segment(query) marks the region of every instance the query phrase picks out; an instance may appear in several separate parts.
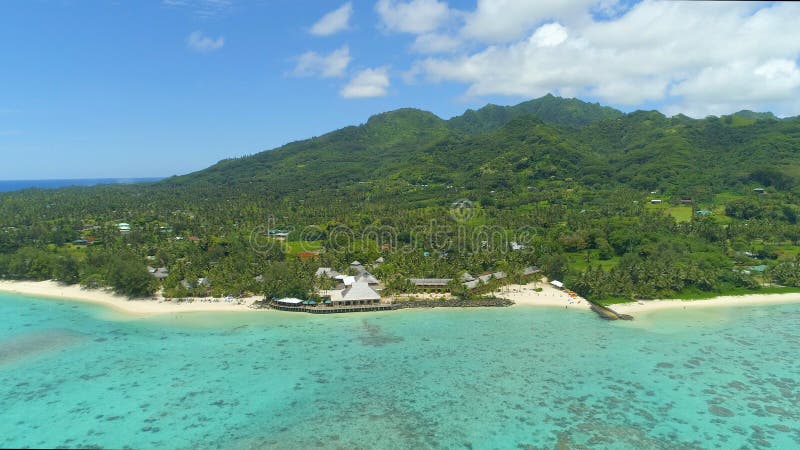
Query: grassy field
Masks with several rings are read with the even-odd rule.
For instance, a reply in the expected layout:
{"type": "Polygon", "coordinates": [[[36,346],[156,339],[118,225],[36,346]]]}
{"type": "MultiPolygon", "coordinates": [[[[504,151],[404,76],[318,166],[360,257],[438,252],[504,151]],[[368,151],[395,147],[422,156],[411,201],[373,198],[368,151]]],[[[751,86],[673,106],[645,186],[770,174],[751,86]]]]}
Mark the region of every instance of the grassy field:
{"type": "Polygon", "coordinates": [[[318,251],[322,249],[322,241],[290,241],[284,242],[284,252],[288,255],[295,255],[301,252],[305,251],[310,252],[314,252],[318,251]]]}
{"type": "MultiPolygon", "coordinates": [[[[661,211],[673,217],[678,222],[690,222],[695,210],[694,205],[670,205],[666,203],[654,204],[648,202],[644,207],[647,211],[661,211]]],[[[696,208],[700,210],[704,208],[696,208]]]]}
{"type": "Polygon", "coordinates": [[[775,252],[778,256],[778,260],[781,261],[791,260],[800,254],[800,247],[788,241],[777,243],[767,243],[762,240],[754,240],[750,247],[752,250],[759,251],[767,248],[775,252]]]}
{"type": "Polygon", "coordinates": [[[694,213],[693,207],[690,205],[688,206],[684,205],[682,206],[673,206],[668,209],[668,213],[678,222],[690,222],[694,213]]]}
{"type": "Polygon", "coordinates": [[[599,251],[594,249],[579,252],[566,254],[569,269],[571,273],[577,273],[585,271],[589,267],[590,263],[594,267],[599,267],[607,271],[616,266],[619,260],[619,257],[615,256],[608,260],[600,260],[598,255],[599,251]],[[588,252],[589,258],[588,262],[586,256],[588,252]]]}
{"type": "Polygon", "coordinates": [[[775,248],[775,250],[778,254],[781,261],[792,260],[800,254],[800,246],[788,244],[789,245],[781,245],[775,248]]]}

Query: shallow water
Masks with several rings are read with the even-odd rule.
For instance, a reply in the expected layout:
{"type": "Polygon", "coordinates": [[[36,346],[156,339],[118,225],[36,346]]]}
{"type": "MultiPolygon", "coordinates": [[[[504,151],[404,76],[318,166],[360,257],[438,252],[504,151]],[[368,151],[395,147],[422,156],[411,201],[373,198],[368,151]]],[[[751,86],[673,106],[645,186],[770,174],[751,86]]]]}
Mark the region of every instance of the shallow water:
{"type": "Polygon", "coordinates": [[[0,443],[0,447],[265,448],[582,448],[800,448],[800,305],[660,312],[640,321],[607,323],[583,311],[539,308],[453,310],[445,309],[321,316],[274,313],[182,314],[149,319],[129,319],[96,306],[0,295],[0,443]]]}

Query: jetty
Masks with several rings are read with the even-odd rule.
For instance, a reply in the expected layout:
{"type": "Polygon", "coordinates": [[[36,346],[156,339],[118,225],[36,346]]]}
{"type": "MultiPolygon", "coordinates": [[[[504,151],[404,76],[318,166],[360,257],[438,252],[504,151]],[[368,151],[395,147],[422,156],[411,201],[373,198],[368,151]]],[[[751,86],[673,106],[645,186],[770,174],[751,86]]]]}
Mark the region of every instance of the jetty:
{"type": "Polygon", "coordinates": [[[618,313],[610,308],[592,301],[587,300],[590,304],[591,310],[597,314],[601,319],[608,320],[633,320],[633,317],[631,315],[618,313]]]}

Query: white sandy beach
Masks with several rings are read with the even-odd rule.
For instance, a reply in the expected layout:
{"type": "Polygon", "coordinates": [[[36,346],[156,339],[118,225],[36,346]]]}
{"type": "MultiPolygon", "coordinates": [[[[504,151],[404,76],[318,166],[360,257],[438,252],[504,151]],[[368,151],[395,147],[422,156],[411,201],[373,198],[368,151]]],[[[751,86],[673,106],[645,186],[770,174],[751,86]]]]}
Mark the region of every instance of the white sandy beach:
{"type": "MultiPolygon", "coordinates": [[[[250,306],[261,297],[248,297],[231,302],[218,298],[195,298],[180,302],[165,299],[160,296],[142,299],[130,299],[102,289],[85,289],[77,285],[63,285],[54,281],[16,281],[0,280],[0,291],[38,297],[77,301],[103,305],[124,313],[142,316],[190,312],[256,311],[250,306]]],[[[636,316],[656,311],[716,307],[752,306],[773,304],[800,303],[800,293],[789,293],[785,294],[757,294],[738,296],[724,296],[701,300],[650,300],[612,305],[611,308],[617,312],[636,316]]],[[[508,285],[493,293],[497,297],[509,299],[515,302],[515,306],[532,306],[555,307],[571,309],[590,309],[590,304],[580,296],[573,297],[543,281],[524,285],[508,285]],[[542,288],[537,293],[536,288],[542,288]]],[[[448,295],[426,294],[424,298],[442,298],[448,295]]]]}
{"type": "Polygon", "coordinates": [[[141,299],[129,299],[106,290],[96,289],[85,289],[77,285],[64,285],[54,281],[9,281],[1,280],[0,285],[0,291],[38,297],[78,301],[103,305],[125,313],[143,316],[188,312],[215,312],[238,311],[254,311],[249,307],[261,297],[251,297],[238,299],[234,302],[228,302],[224,299],[202,298],[195,298],[190,301],[178,302],[174,300],[170,301],[161,297],[141,299]]]}
{"type": "MultiPolygon", "coordinates": [[[[617,312],[634,316],[646,314],[656,311],[707,308],[767,305],[773,304],[800,303],[800,293],[788,293],[784,294],[756,294],[737,296],[721,296],[708,299],[690,300],[665,299],[661,300],[649,300],[611,305],[612,309],[617,312]]],[[[572,297],[544,281],[522,285],[509,285],[494,293],[496,296],[513,300],[516,306],[545,306],[582,309],[590,309],[590,304],[580,296],[572,297]],[[542,288],[541,292],[534,291],[536,287],[542,288]]]]}
{"type": "Polygon", "coordinates": [[[515,284],[506,286],[493,293],[496,297],[505,298],[514,301],[516,306],[540,306],[557,307],[569,309],[589,309],[590,305],[587,301],[579,296],[572,297],[565,292],[555,288],[544,281],[522,285],[515,284]],[[535,288],[542,288],[538,293],[535,288]]]}
{"type": "Polygon", "coordinates": [[[635,316],[656,311],[668,310],[719,307],[753,306],[764,305],[794,303],[800,303],[800,293],[787,293],[785,294],[756,294],[737,296],[721,296],[708,299],[694,300],[676,300],[672,299],[658,300],[644,300],[637,302],[611,305],[612,309],[617,312],[635,316]]]}

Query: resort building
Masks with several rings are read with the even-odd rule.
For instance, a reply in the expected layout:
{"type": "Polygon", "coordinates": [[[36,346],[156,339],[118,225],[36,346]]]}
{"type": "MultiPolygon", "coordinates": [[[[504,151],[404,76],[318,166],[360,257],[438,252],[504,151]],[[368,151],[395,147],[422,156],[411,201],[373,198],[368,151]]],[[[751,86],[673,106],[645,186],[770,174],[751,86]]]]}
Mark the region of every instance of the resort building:
{"type": "Polygon", "coordinates": [[[162,279],[166,278],[169,274],[168,270],[166,267],[162,267],[156,268],[148,266],[147,268],[149,273],[154,277],[158,279],[162,279]]]}
{"type": "Polygon", "coordinates": [[[362,273],[367,271],[366,270],[362,264],[358,261],[354,261],[350,264],[350,268],[354,270],[358,273],[362,273]]]}
{"type": "Polygon", "coordinates": [[[477,279],[484,283],[488,283],[491,279],[496,279],[498,280],[503,279],[507,277],[506,273],[501,271],[497,271],[499,272],[484,274],[479,276],[477,279]]]}
{"type": "MultiPolygon", "coordinates": [[[[502,271],[484,274],[476,278],[470,274],[465,272],[460,278],[462,285],[468,289],[474,289],[484,284],[489,283],[492,279],[497,280],[501,280],[507,278],[508,275],[502,271]]],[[[539,266],[528,266],[523,269],[521,273],[523,277],[529,277],[540,272],[539,266]]]]}
{"type": "Polygon", "coordinates": [[[445,293],[450,291],[449,283],[453,280],[452,279],[430,278],[412,278],[408,280],[414,284],[415,288],[419,291],[427,293],[445,293]]]}
{"type": "Polygon", "coordinates": [[[380,295],[365,282],[356,282],[342,291],[333,293],[330,299],[334,307],[339,306],[374,305],[380,303],[381,299],[380,295]]]}
{"type": "Polygon", "coordinates": [[[529,276],[540,272],[540,269],[536,266],[531,266],[524,268],[522,274],[524,276],[529,276]]]}
{"type": "Polygon", "coordinates": [[[355,277],[355,282],[364,282],[371,286],[376,286],[380,284],[379,280],[375,276],[370,273],[365,271],[355,277]]]}
{"type": "Polygon", "coordinates": [[[325,277],[335,279],[341,275],[340,273],[328,267],[321,267],[316,270],[315,277],[320,278],[325,277]]]}
{"type": "MultiPolygon", "coordinates": [[[[490,280],[494,279],[498,280],[503,279],[507,277],[507,273],[500,271],[493,273],[487,273],[479,276],[461,284],[468,289],[474,289],[480,286],[480,285],[489,283],[490,280]]],[[[466,273],[462,276],[462,280],[466,278],[465,275],[470,275],[466,273]]]]}
{"type": "Polygon", "coordinates": [[[356,282],[356,277],[354,276],[342,275],[338,275],[333,278],[338,282],[336,283],[345,286],[350,286],[356,282]]]}
{"type": "Polygon", "coordinates": [[[300,299],[296,298],[284,298],[276,300],[274,302],[281,306],[298,307],[302,306],[304,301],[300,299]]]}

